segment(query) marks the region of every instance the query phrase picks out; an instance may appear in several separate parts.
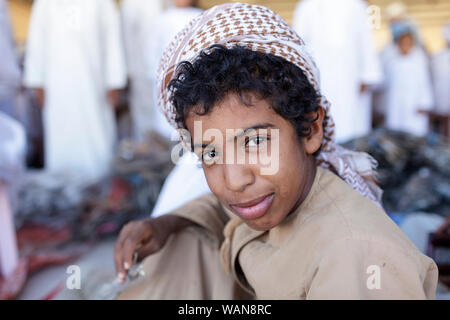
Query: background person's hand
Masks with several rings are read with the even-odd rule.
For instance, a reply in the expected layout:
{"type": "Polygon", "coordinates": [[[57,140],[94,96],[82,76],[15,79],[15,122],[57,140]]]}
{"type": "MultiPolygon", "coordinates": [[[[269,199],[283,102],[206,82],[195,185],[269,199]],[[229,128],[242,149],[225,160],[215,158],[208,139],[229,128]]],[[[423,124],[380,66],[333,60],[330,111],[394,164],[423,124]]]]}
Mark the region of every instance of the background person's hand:
{"type": "Polygon", "coordinates": [[[417,111],[417,113],[422,115],[426,115],[430,112],[424,109],[419,108],[417,111]]]}
{"type": "Polygon", "coordinates": [[[136,251],[140,260],[151,254],[158,252],[165,244],[170,235],[182,228],[191,224],[188,220],[172,215],[165,215],[157,218],[153,218],[130,222],[123,227],[120,233],[114,249],[114,255],[117,277],[120,282],[124,281],[128,272],[133,265],[133,256],[136,251]]]}
{"type": "Polygon", "coordinates": [[[447,218],[444,222],[437,230],[435,233],[443,236],[445,235],[450,237],[450,217],[447,217],[447,218]]]}
{"type": "Polygon", "coordinates": [[[42,88],[37,88],[34,90],[36,102],[39,108],[43,109],[45,102],[45,90],[42,88]]]}
{"type": "Polygon", "coordinates": [[[362,83],[360,85],[360,94],[365,93],[367,90],[368,92],[369,85],[362,83]]]}
{"type": "Polygon", "coordinates": [[[120,90],[116,89],[112,89],[114,90],[108,90],[107,94],[107,98],[108,102],[113,109],[118,105],[119,101],[120,90]]]}

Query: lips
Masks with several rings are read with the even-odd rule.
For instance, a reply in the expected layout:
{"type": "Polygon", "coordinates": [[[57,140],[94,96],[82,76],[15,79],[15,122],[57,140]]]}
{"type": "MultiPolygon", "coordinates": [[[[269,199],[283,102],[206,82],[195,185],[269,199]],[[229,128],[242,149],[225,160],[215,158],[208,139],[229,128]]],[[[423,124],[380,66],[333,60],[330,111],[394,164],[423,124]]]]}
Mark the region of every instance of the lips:
{"type": "Polygon", "coordinates": [[[268,210],[272,203],[274,198],[274,193],[243,203],[236,204],[230,205],[233,210],[240,216],[244,219],[250,220],[252,219],[256,219],[263,216],[268,210]]]}

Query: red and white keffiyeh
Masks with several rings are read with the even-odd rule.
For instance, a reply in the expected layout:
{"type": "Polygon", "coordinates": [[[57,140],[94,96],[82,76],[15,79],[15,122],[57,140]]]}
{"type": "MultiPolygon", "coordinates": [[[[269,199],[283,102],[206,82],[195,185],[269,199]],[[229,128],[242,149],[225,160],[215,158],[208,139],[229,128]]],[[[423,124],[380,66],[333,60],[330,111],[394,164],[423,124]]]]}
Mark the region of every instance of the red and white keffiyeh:
{"type": "Polygon", "coordinates": [[[381,206],[381,200],[382,190],[377,186],[375,176],[376,161],[366,153],[350,151],[334,143],[334,123],[329,112],[330,104],[320,92],[319,81],[319,72],[313,60],[307,51],[304,42],[290,26],[278,15],[266,7],[255,5],[239,3],[228,3],[216,6],[204,12],[194,19],[180,32],[176,36],[163,55],[158,72],[158,87],[157,91],[159,108],[165,115],[171,125],[178,129],[183,129],[182,124],[175,121],[175,110],[170,101],[170,93],[167,89],[167,85],[174,76],[178,64],[183,61],[193,62],[201,52],[215,44],[219,44],[229,48],[239,45],[255,51],[266,53],[281,57],[299,67],[304,73],[317,92],[320,98],[319,105],[325,112],[323,125],[324,131],[324,138],[321,151],[317,157],[317,164],[333,171],[348,183],[352,188],[381,206]]]}

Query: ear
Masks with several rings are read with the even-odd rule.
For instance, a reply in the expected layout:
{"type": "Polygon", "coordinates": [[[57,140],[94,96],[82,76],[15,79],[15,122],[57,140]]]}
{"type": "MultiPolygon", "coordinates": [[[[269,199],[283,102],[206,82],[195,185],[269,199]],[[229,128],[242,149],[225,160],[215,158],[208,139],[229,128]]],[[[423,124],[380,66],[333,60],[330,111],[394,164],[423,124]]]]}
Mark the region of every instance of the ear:
{"type": "Polygon", "coordinates": [[[323,139],[323,127],[324,111],[320,106],[317,112],[311,116],[317,117],[315,121],[311,124],[311,132],[309,136],[305,138],[304,143],[306,153],[310,155],[314,154],[320,147],[322,143],[323,139]]]}

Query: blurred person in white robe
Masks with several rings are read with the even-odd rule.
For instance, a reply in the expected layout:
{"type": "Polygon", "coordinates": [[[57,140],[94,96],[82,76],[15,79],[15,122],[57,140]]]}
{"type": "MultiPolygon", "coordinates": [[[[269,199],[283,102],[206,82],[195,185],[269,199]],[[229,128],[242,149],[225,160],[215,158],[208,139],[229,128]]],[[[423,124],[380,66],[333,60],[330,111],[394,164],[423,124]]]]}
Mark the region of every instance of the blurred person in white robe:
{"type": "Polygon", "coordinates": [[[24,167],[24,162],[26,145],[25,130],[21,124],[6,114],[0,111],[0,277],[7,277],[12,274],[18,265],[19,261],[15,231],[13,213],[15,198],[15,187],[19,180],[24,167]]]}
{"type": "Polygon", "coordinates": [[[14,104],[16,95],[20,87],[20,80],[21,76],[18,61],[15,50],[8,7],[6,0],[0,0],[0,50],[1,54],[0,59],[0,110],[12,117],[15,117],[15,109],[14,104]]]}
{"type": "Polygon", "coordinates": [[[152,59],[157,59],[157,57],[146,57],[147,48],[153,41],[157,31],[156,24],[159,16],[162,12],[166,1],[160,0],[122,0],[121,5],[122,23],[123,31],[130,91],[130,108],[133,125],[133,133],[135,141],[141,142],[145,141],[149,132],[153,129],[154,115],[153,110],[156,106],[153,93],[153,87],[148,75],[149,65],[152,59]]]}
{"type": "Polygon", "coordinates": [[[433,78],[433,82],[435,97],[435,111],[445,114],[450,114],[450,21],[443,26],[443,36],[446,43],[446,48],[439,52],[435,54],[432,58],[431,62],[431,67],[433,78]]]}
{"type": "Polygon", "coordinates": [[[45,141],[45,168],[52,172],[65,172],[73,173],[85,180],[95,180],[108,173],[115,145],[116,129],[113,109],[118,97],[118,89],[126,86],[126,72],[119,13],[113,0],[37,0],[33,4],[26,50],[24,85],[36,89],[37,97],[43,109],[44,137],[45,141]]]}
{"type": "MultiPolygon", "coordinates": [[[[149,66],[148,73],[153,86],[154,100],[156,102],[156,76],[159,63],[165,49],[175,37],[178,32],[194,18],[204,11],[196,6],[197,0],[172,0],[167,10],[164,10],[157,20],[152,31],[148,31],[149,37],[149,42],[147,45],[147,56],[149,60],[149,66]]],[[[154,130],[166,138],[171,139],[177,137],[176,131],[171,126],[155,104],[154,111],[154,130]]]]}
{"type": "Polygon", "coordinates": [[[304,40],[321,73],[321,86],[324,94],[332,104],[331,112],[335,122],[336,141],[340,143],[368,134],[372,127],[372,114],[370,98],[372,88],[380,84],[383,78],[381,64],[375,48],[373,36],[369,23],[369,16],[366,3],[361,0],[303,0],[298,3],[294,13],[293,28],[304,40]]]}
{"type": "MultiPolygon", "coordinates": [[[[155,217],[165,214],[193,199],[210,191],[203,173],[203,170],[199,167],[194,154],[188,152],[183,155],[167,178],[162,188],[156,204],[151,215],[155,217]]],[[[151,58],[149,72],[154,88],[154,101],[156,101],[156,77],[160,59],[165,49],[175,37],[178,32],[194,18],[204,10],[196,7],[196,1],[190,0],[173,0],[171,6],[163,12],[155,24],[159,27],[155,28],[154,36],[148,46],[147,57],[157,57],[157,59],[151,58]]],[[[169,139],[175,140],[177,136],[176,131],[172,128],[158,107],[155,104],[154,113],[155,125],[154,127],[157,132],[169,139]]]]}
{"type": "Polygon", "coordinates": [[[432,109],[434,102],[427,55],[418,43],[417,32],[412,22],[408,20],[396,21],[395,25],[391,25],[391,29],[393,33],[394,44],[386,47],[381,54],[383,66],[385,74],[384,93],[385,97],[384,101],[385,105],[385,124],[389,129],[403,131],[419,136],[425,136],[428,132],[428,125],[429,121],[427,111],[432,109]]]}
{"type": "Polygon", "coordinates": [[[211,192],[206,180],[202,167],[199,163],[198,158],[193,152],[186,152],[179,160],[165,181],[157,201],[151,215],[153,217],[157,217],[170,212],[182,206],[182,205],[203,195],[211,192]]]}

